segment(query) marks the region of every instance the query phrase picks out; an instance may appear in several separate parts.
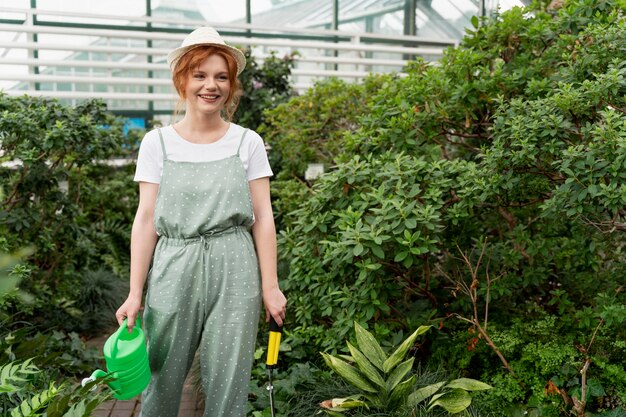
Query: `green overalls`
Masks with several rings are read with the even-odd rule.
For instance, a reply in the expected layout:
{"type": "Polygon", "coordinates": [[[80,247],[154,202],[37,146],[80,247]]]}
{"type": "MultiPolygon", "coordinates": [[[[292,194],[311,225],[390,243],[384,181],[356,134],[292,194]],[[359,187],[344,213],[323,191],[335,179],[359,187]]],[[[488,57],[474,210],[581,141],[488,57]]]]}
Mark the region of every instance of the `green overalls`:
{"type": "Polygon", "coordinates": [[[183,162],[168,160],[163,138],[159,129],[163,158],[163,171],[154,214],[155,228],[159,236],[149,277],[144,316],[152,378],[142,400],[142,417],[177,417],[182,388],[196,351],[199,346],[203,386],[206,400],[204,417],[245,417],[247,397],[260,310],[260,274],[254,244],[249,230],[253,222],[253,213],[246,172],[238,155],[247,130],[242,135],[236,154],[221,160],[206,162],[183,162]]]}

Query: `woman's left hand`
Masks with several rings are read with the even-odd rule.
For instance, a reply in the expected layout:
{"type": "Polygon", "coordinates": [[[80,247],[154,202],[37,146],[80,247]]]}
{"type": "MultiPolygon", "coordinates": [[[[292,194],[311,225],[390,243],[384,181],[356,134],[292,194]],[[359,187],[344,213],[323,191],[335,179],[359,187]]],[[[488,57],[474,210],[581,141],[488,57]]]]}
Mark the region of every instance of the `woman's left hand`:
{"type": "Polygon", "coordinates": [[[266,322],[269,322],[270,316],[273,317],[276,322],[279,326],[283,325],[286,313],[286,308],[287,302],[286,298],[277,286],[269,289],[263,289],[263,300],[266,312],[266,322]]]}

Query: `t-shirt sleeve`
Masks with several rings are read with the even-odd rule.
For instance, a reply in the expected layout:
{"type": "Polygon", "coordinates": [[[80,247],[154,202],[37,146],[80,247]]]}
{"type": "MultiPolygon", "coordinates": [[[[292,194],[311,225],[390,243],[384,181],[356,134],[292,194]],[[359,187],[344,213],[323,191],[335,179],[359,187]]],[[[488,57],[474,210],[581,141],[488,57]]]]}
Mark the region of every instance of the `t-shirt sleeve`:
{"type": "Polygon", "coordinates": [[[145,134],[141,142],[138,154],[134,181],[139,182],[147,182],[160,184],[161,178],[161,153],[159,147],[160,146],[157,132],[154,130],[145,134]]]}
{"type": "Polygon", "coordinates": [[[255,132],[251,131],[249,135],[250,137],[247,173],[247,179],[250,181],[261,178],[274,176],[271,168],[269,162],[263,139],[255,132]]]}

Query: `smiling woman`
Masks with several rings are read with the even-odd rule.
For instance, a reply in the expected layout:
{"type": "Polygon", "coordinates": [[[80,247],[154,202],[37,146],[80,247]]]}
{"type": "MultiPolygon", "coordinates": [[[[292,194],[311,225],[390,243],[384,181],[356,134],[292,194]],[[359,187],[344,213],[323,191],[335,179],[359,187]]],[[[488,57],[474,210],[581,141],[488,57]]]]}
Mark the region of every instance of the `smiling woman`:
{"type": "Polygon", "coordinates": [[[267,321],[271,317],[281,326],[286,315],[286,300],[279,288],[276,267],[276,234],[270,198],[269,179],[272,174],[262,139],[257,133],[229,121],[236,108],[240,87],[237,77],[245,67],[246,61],[243,52],[226,44],[214,29],[202,26],[187,36],[181,45],[168,55],[174,84],[185,107],[184,118],[175,124],[148,132],[141,143],[135,180],[139,182],[140,200],[131,235],[131,288],[127,299],[115,314],[120,323],[127,317],[129,329],[134,326],[141,306],[143,289],[147,281],[144,321],[149,342],[148,350],[153,376],[142,401],[142,416],[176,415],[184,382],[196,350],[200,351],[205,402],[205,416],[244,417],[261,300],[265,306],[267,321]]]}

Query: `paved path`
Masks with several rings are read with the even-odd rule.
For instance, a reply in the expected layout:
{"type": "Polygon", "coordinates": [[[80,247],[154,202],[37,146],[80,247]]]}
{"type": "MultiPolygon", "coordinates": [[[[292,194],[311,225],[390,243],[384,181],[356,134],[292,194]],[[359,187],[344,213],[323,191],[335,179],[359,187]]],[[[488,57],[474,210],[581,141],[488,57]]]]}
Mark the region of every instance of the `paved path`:
{"type": "MultiPolygon", "coordinates": [[[[141,395],[131,400],[111,400],[106,402],[97,408],[92,414],[93,417],[132,417],[139,416],[141,408],[141,395]]],[[[204,410],[199,408],[198,404],[200,403],[199,399],[196,393],[196,389],[189,376],[184,385],[178,417],[202,417],[204,410]]],[[[87,342],[87,346],[93,346],[101,351],[108,335],[93,339],[87,342]]]]}
{"type": "MultiPolygon", "coordinates": [[[[112,400],[103,404],[94,411],[92,417],[132,417],[139,416],[141,406],[140,395],[135,399],[122,401],[120,400],[112,400]]],[[[204,409],[199,409],[197,398],[194,391],[195,389],[188,379],[185,384],[183,391],[181,403],[178,417],[202,417],[204,409]]]]}

